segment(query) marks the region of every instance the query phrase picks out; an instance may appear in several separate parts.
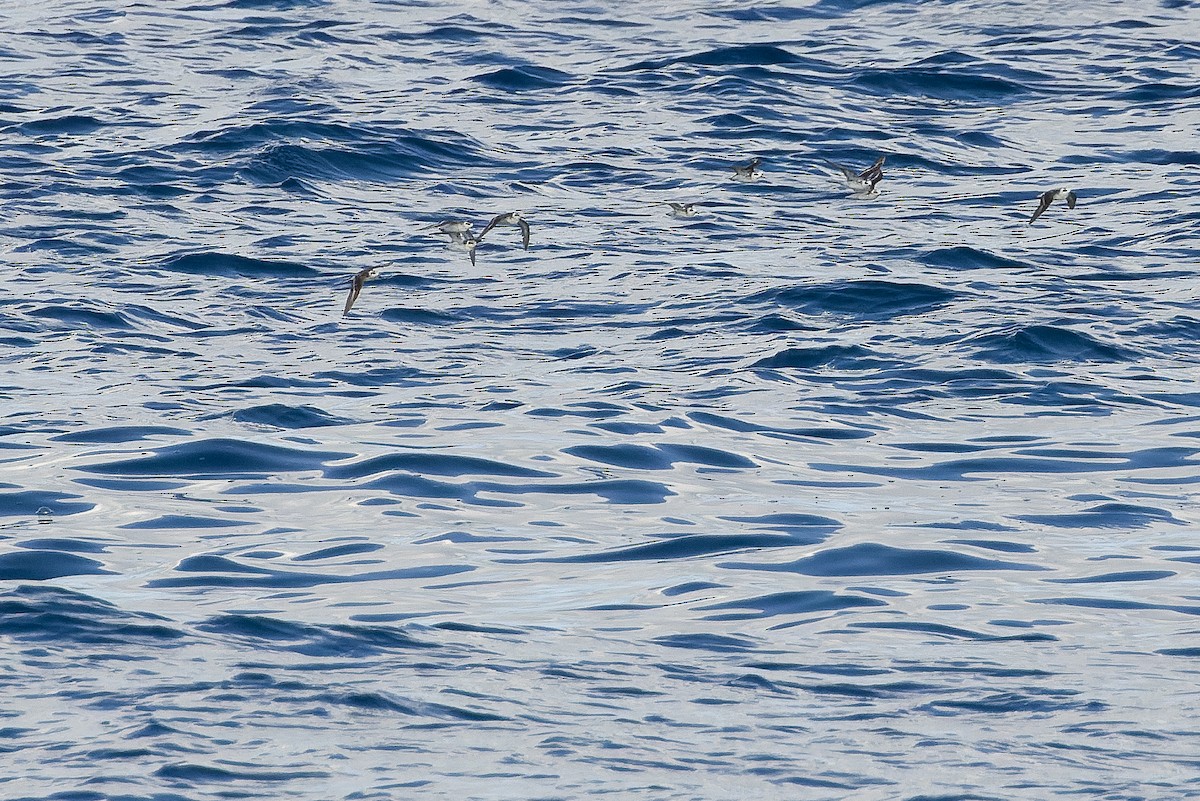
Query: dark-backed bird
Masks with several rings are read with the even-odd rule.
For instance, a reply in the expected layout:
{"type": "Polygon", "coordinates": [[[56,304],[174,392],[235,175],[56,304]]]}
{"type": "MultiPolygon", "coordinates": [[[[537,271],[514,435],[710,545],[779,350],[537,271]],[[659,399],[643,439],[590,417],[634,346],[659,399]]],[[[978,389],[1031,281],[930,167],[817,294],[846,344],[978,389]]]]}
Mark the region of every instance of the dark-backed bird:
{"type": "Polygon", "coordinates": [[[880,156],[871,166],[859,172],[845,166],[832,162],[827,162],[833,167],[839,170],[842,174],[846,185],[855,195],[872,196],[878,194],[877,186],[883,176],[882,166],[885,161],[886,156],[880,156]]]}
{"type": "Polygon", "coordinates": [[[373,277],[377,268],[369,267],[358,272],[352,279],[352,284],[343,311],[343,317],[346,316],[357,299],[365,283],[368,279],[373,277]]]}
{"type": "Polygon", "coordinates": [[[497,226],[516,226],[520,228],[522,236],[523,249],[528,250],[530,242],[530,228],[528,223],[523,216],[521,212],[514,211],[498,215],[492,219],[478,236],[477,239],[480,240],[490,231],[497,226]]]}
{"type": "Polygon", "coordinates": [[[764,173],[759,168],[762,160],[757,157],[753,157],[747,165],[734,166],[733,180],[745,182],[755,181],[763,177],[764,173]]]}
{"type": "Polygon", "coordinates": [[[671,209],[668,213],[671,217],[680,218],[688,218],[696,216],[698,212],[693,203],[689,203],[667,202],[671,209]]]}
{"type": "Polygon", "coordinates": [[[1059,188],[1046,191],[1039,196],[1039,204],[1037,208],[1030,219],[1027,224],[1031,224],[1049,208],[1052,203],[1061,198],[1065,198],[1068,208],[1072,209],[1076,206],[1077,200],[1077,195],[1075,191],[1067,188],[1059,188]]]}

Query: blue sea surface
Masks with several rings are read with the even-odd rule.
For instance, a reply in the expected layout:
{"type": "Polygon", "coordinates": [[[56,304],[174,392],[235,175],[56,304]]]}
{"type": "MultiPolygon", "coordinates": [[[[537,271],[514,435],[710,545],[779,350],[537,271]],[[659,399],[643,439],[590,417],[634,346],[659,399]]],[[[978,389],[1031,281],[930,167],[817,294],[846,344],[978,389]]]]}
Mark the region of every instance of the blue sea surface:
{"type": "Polygon", "coordinates": [[[9,801],[496,799],[1130,800],[1200,798],[1200,48],[1200,4],[1178,0],[1052,4],[1001,0],[627,3],[340,0],[55,1],[0,8],[0,403],[0,797],[9,801]],[[485,222],[516,209],[531,223],[529,251],[513,226],[490,230],[471,259],[430,226],[449,218],[485,222]],[[886,156],[878,198],[852,197],[832,163],[863,168],[886,156]],[[1030,225],[1040,192],[1073,187],[1078,206],[1057,202],[1030,225]],[[733,167],[761,157],[762,180],[735,182],[733,167]],[[377,269],[343,318],[353,276],[377,269]],[[667,202],[696,203],[696,217],[672,218],[667,202]]]}

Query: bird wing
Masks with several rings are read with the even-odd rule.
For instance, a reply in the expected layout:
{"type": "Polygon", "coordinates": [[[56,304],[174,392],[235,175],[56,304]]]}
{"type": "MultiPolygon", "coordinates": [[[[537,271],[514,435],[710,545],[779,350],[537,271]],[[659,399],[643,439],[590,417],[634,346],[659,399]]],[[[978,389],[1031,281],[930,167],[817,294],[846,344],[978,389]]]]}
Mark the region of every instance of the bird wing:
{"type": "Polygon", "coordinates": [[[503,220],[508,214],[500,214],[493,218],[487,225],[480,234],[476,236],[476,240],[479,241],[491,230],[503,220]]]}
{"type": "Polygon", "coordinates": [[[476,249],[472,246],[468,251],[470,260],[473,267],[476,265],[476,249]]]}
{"type": "Polygon", "coordinates": [[[859,179],[859,175],[853,170],[845,166],[828,160],[824,160],[829,166],[841,172],[847,181],[851,182],[858,183],[859,179]]]}
{"type": "Polygon", "coordinates": [[[519,218],[518,223],[521,231],[523,244],[523,249],[527,251],[530,243],[530,227],[527,221],[519,218]]]}
{"type": "Polygon", "coordinates": [[[870,184],[872,188],[883,178],[882,166],[885,160],[885,156],[880,156],[871,166],[859,173],[857,177],[870,184]]]}
{"type": "Polygon", "coordinates": [[[1072,190],[1068,193],[1067,198],[1068,209],[1074,209],[1076,205],[1077,201],[1077,196],[1076,192],[1072,190]]]}
{"type": "Polygon", "coordinates": [[[1030,219],[1028,224],[1030,224],[1046,211],[1056,196],[1057,190],[1049,190],[1040,195],[1038,207],[1030,219]]]}
{"type": "Polygon", "coordinates": [[[343,310],[343,317],[347,315],[360,293],[366,278],[366,274],[361,271],[352,278],[352,285],[343,310]]]}

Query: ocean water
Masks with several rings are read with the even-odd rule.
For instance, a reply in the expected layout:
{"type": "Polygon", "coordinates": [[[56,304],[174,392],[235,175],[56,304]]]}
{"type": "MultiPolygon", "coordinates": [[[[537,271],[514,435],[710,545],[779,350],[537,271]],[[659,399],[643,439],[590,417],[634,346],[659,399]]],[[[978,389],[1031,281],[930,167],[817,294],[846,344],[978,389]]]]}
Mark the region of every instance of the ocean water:
{"type": "Polygon", "coordinates": [[[0,8],[0,233],[4,280],[0,311],[0,798],[68,801],[246,799],[1179,799],[1200,797],[1200,241],[1200,51],[1196,2],[1096,2],[1067,6],[1006,0],[626,3],[247,0],[136,3],[60,0],[0,8]],[[428,227],[444,219],[486,220],[513,209],[526,214],[533,236],[527,253],[511,226],[488,232],[472,262],[428,227]],[[863,167],[886,155],[879,198],[851,198],[827,162],[863,167]],[[1080,195],[1028,224],[1039,193],[1062,185],[1080,195]],[[732,166],[760,156],[763,179],[735,183],[732,166]],[[343,319],[352,275],[379,269],[343,319]],[[697,203],[695,218],[670,218],[667,201],[697,203]]]}

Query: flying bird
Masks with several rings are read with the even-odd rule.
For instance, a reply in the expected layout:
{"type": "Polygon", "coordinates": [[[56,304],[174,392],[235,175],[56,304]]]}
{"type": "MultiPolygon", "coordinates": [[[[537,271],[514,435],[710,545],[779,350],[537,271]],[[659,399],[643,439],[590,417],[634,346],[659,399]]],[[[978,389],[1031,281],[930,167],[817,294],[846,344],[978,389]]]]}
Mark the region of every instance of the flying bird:
{"type": "Polygon", "coordinates": [[[668,213],[671,217],[678,218],[689,218],[697,215],[698,211],[693,203],[687,203],[667,202],[671,209],[668,213]]]}
{"type": "Polygon", "coordinates": [[[734,168],[733,180],[745,182],[755,181],[763,177],[764,173],[758,169],[761,163],[761,159],[757,157],[753,157],[748,164],[736,166],[734,168]]]}
{"type": "Polygon", "coordinates": [[[429,230],[436,229],[442,233],[450,235],[457,234],[463,234],[472,231],[473,227],[472,223],[468,221],[451,219],[442,221],[432,225],[422,230],[429,230]]]}
{"type": "Polygon", "coordinates": [[[377,268],[373,267],[368,267],[358,272],[352,279],[352,284],[343,311],[343,317],[346,316],[357,299],[365,283],[368,279],[373,277],[377,268]]]}
{"type": "Polygon", "coordinates": [[[883,177],[882,165],[885,161],[886,156],[880,156],[872,165],[861,172],[857,172],[850,168],[833,162],[827,162],[842,173],[846,185],[856,195],[872,197],[878,194],[876,187],[883,177]]]}
{"type": "Polygon", "coordinates": [[[1046,191],[1039,196],[1039,205],[1027,224],[1031,224],[1048,209],[1053,202],[1064,196],[1069,209],[1075,208],[1077,201],[1077,195],[1075,191],[1067,188],[1059,188],[1046,191]]]}
{"type": "Polygon", "coordinates": [[[530,227],[521,212],[515,211],[498,215],[492,219],[478,236],[476,240],[481,240],[490,231],[495,227],[500,226],[516,226],[520,228],[522,236],[523,249],[528,250],[530,242],[530,227]]]}
{"type": "Polygon", "coordinates": [[[452,232],[448,233],[451,244],[459,247],[467,251],[472,265],[476,265],[476,249],[482,234],[477,237],[468,230],[464,232],[452,232]]]}

